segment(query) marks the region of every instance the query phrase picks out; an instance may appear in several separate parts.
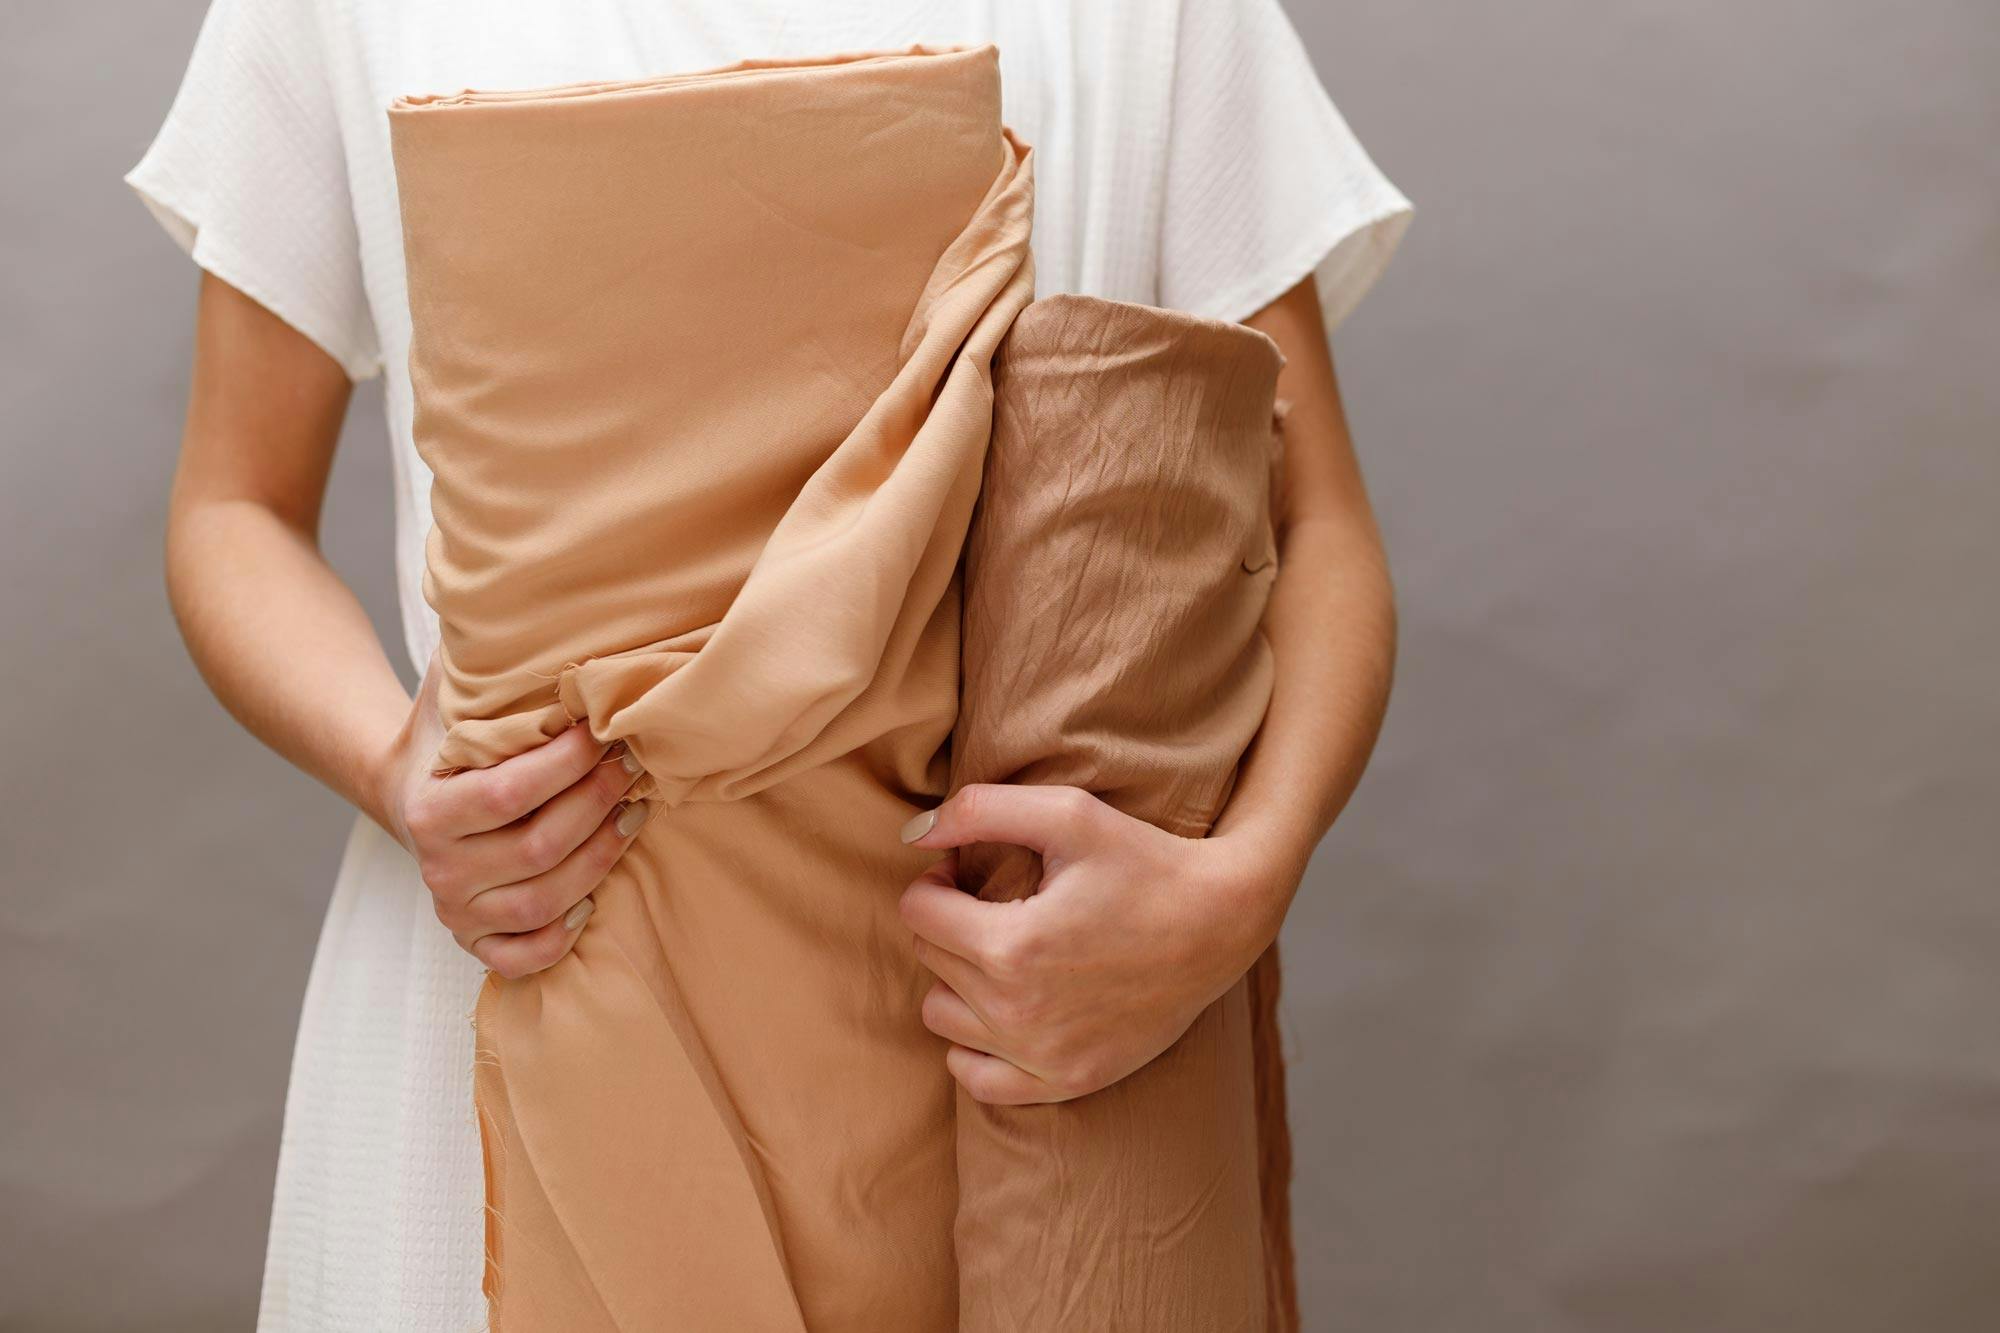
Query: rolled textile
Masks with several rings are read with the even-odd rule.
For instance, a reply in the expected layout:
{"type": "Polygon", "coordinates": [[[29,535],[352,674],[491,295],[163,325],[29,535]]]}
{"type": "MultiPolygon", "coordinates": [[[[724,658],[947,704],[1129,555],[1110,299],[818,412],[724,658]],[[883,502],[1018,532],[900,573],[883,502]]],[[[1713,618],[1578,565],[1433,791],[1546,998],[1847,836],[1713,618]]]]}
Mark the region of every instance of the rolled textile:
{"type": "Polygon", "coordinates": [[[597,739],[629,744],[657,810],[596,896],[598,909],[562,964],[517,982],[490,979],[478,999],[476,1097],[488,1172],[487,1293],[495,1329],[948,1329],[956,1315],[952,1085],[918,1011],[928,981],[895,914],[899,892],[931,859],[899,844],[899,824],[941,796],[957,691],[958,563],[991,424],[990,356],[1031,292],[1029,155],[1001,129],[997,56],[987,49],[874,54],[548,91],[407,99],[390,113],[409,276],[416,445],[435,475],[426,593],[441,622],[442,771],[494,763],[584,719],[597,739]]]}
{"type": "MultiPolygon", "coordinates": [[[[1232,788],[1240,758],[1262,724],[1273,677],[1261,624],[1277,564],[1271,505],[1278,453],[1275,394],[1282,356],[1271,338],[1245,327],[1141,306],[1062,295],[1033,302],[1014,323],[995,362],[996,421],[966,558],[961,710],[953,747],[952,781],[1075,785],[1180,836],[1204,837],[1232,788]]],[[[987,1106],[958,1094],[960,1326],[967,1329],[1257,1330],[1295,1327],[1283,1164],[1288,1151],[1274,1041],[1275,956],[1217,1000],[1167,1052],[1117,1084],[1071,1102],[1027,1107],[987,1106]]],[[[959,851],[960,886],[996,901],[1035,893],[1042,869],[1034,851],[978,844],[959,851]]]]}
{"type": "Polygon", "coordinates": [[[1031,299],[1029,152],[1002,128],[995,51],[915,48],[619,83],[404,99],[390,113],[411,294],[417,446],[435,476],[425,592],[440,619],[441,772],[493,764],[580,722],[637,755],[653,816],[606,882],[572,954],[547,972],[481,989],[475,1091],[487,1172],[487,1291],[494,1329],[1262,1328],[1278,1317],[1256,1188],[1275,1141],[1260,1134],[1252,1004],[1240,984],[1159,1061],[1106,1093],[1016,1120],[960,1099],[919,1013],[929,981],[895,915],[899,892],[932,858],[900,846],[895,829],[956,775],[1075,781],[1181,833],[1203,832],[1262,713],[1270,669],[1256,626],[1270,574],[1268,505],[1243,484],[1257,466],[1268,488],[1275,347],[1246,330],[1108,302],[1031,299]],[[959,565],[995,430],[1000,436],[971,556],[980,607],[961,627],[959,565]],[[1065,591],[1072,620],[1004,592],[1010,577],[1065,591]],[[1087,1198],[1050,1192],[1062,1165],[1104,1189],[1087,1198]],[[1041,671],[1019,669],[1042,634],[1063,638],[1041,671]],[[1059,497],[1045,469],[1068,456],[1077,466],[1059,497]],[[1002,403],[996,422],[992,363],[1006,337],[1002,403]],[[1028,1227],[1068,1252],[1029,1256],[1028,1227]],[[965,634],[967,712],[959,717],[960,633],[965,634]],[[1153,692],[1155,706],[1127,709],[1126,686],[1153,692]],[[1046,1279],[1063,1305],[1027,1298],[1046,1279]]]}

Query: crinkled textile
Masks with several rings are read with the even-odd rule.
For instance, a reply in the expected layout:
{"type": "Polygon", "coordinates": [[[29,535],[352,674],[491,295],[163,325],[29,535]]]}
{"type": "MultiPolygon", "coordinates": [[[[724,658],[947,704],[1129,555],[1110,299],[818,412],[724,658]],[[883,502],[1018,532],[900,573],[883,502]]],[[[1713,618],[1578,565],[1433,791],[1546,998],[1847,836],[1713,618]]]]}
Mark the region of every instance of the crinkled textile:
{"type": "MultiPolygon", "coordinates": [[[[489,1307],[496,1330],[1253,1329],[1281,1319],[1256,1206],[1259,1141],[1244,987],[1224,998],[1167,1057],[1108,1093],[1023,1119],[965,1117],[919,1005],[929,983],[895,914],[899,892],[932,858],[898,843],[901,822],[944,795],[960,691],[960,564],[995,429],[994,358],[1032,296],[1030,154],[1001,127],[997,58],[992,48],[843,56],[614,84],[406,99],[390,112],[409,275],[417,443],[435,478],[426,592],[441,621],[442,771],[497,763],[578,721],[637,754],[654,815],[596,896],[598,908],[568,959],[520,982],[490,978],[479,999],[476,1099],[486,1158],[489,1307]],[[1028,1225],[1075,1239],[1008,1278],[1028,1225]],[[1069,1199],[1026,1184],[1066,1164],[1103,1191],[1069,1199]],[[1035,1303],[1006,1286],[1064,1282],[1035,1303]],[[1174,1157],[1134,1175],[1134,1150],[1174,1157]]],[[[1101,302],[1042,302],[1001,371],[1026,390],[1001,412],[981,550],[1006,551],[1003,460],[1099,451],[1157,442],[1158,474],[1137,453],[1096,499],[1107,562],[1034,561],[1075,606],[1156,597],[1050,658],[1102,674],[1021,676],[1023,697],[1130,727],[1129,746],[1029,726],[990,693],[958,730],[964,755],[994,718],[993,774],[1046,761],[1136,812],[1192,833],[1206,827],[1261,711],[1269,675],[1258,636],[1269,520],[1232,481],[1207,484],[1198,469],[1268,478],[1274,346],[1247,331],[1101,302]],[[1149,584],[1129,576],[1167,533],[1118,526],[1121,507],[1141,522],[1192,525],[1168,544],[1228,561],[1149,584]],[[1148,681],[1164,646],[1177,655],[1157,712],[1118,716],[1125,681],[1148,681]],[[1162,638],[1113,636],[1128,623],[1156,623],[1162,638]]],[[[1004,662],[1015,636],[1065,627],[997,595],[963,625],[968,664],[1004,662]]],[[[1016,514],[1075,545],[1080,519],[1030,494],[1016,514]]],[[[990,559],[973,586],[998,591],[990,559]]]]}
{"type": "MultiPolygon", "coordinates": [[[[1259,627],[1277,567],[1271,500],[1277,476],[1276,379],[1284,360],[1271,338],[1244,327],[1131,304],[1060,295],[1032,303],[1015,322],[997,358],[994,433],[966,561],[961,713],[954,740],[952,781],[1073,784],[1180,836],[1204,837],[1233,787],[1238,761],[1260,726],[1271,689],[1271,654],[1259,627]]],[[[1294,1327],[1282,1070],[1275,1038],[1275,948],[1164,1054],[1120,1083],[1072,1103],[990,1108],[958,1093],[960,1326],[969,1329],[1253,1330],[1294,1327]]],[[[980,845],[960,851],[960,884],[992,901],[1032,895],[1040,879],[1039,857],[1024,848],[980,845]]]]}

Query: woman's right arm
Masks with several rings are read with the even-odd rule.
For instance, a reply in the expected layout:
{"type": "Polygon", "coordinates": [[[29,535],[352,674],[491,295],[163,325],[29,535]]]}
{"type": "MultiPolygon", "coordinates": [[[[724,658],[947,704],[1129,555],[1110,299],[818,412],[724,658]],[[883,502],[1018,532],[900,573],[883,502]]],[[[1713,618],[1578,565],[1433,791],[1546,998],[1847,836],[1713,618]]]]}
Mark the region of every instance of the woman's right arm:
{"type": "Polygon", "coordinates": [[[588,897],[636,833],[646,808],[620,802],[638,773],[621,754],[607,754],[582,727],[490,769],[437,778],[428,769],[441,735],[431,679],[413,702],[401,686],[362,607],[318,551],[320,507],[351,386],[340,366],[311,341],[228,283],[204,273],[198,312],[193,386],[169,513],[166,566],[170,600],[191,655],[218,699],[252,733],[376,820],[416,856],[441,919],[466,949],[502,975],[517,976],[549,966],[568,951],[589,912],[588,897]]]}

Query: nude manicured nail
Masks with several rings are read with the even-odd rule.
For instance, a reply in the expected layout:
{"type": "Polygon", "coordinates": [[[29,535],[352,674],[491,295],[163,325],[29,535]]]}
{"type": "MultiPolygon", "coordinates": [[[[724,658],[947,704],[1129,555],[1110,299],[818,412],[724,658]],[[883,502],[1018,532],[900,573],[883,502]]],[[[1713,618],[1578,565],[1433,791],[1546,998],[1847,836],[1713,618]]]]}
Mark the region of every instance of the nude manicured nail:
{"type": "Polygon", "coordinates": [[[918,841],[933,829],[937,821],[938,813],[936,808],[916,815],[903,825],[899,835],[902,842],[908,844],[918,841]]]}
{"type": "Polygon", "coordinates": [[[615,819],[615,828],[621,837],[630,837],[642,827],[649,815],[649,808],[645,802],[634,802],[625,805],[615,819]]]}
{"type": "Polygon", "coordinates": [[[638,775],[642,770],[642,766],[636,755],[627,747],[621,746],[620,761],[626,773],[630,775],[638,775]]]}
{"type": "Polygon", "coordinates": [[[573,906],[562,921],[566,931],[574,931],[581,927],[594,911],[594,900],[586,897],[573,906]]]}

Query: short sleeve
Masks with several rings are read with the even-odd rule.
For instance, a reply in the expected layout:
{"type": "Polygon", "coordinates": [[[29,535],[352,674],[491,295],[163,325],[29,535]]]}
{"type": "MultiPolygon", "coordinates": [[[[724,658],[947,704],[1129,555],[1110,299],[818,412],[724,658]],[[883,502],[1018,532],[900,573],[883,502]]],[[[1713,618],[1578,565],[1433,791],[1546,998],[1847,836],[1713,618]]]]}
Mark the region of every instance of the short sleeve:
{"type": "Polygon", "coordinates": [[[329,353],[353,380],[366,379],[380,368],[380,355],[363,283],[358,232],[348,184],[346,158],[319,13],[310,0],[213,0],[177,95],[150,149],[125,178],[175,241],[203,268],[246,293],[329,353]]]}
{"type": "Polygon", "coordinates": [[[1162,217],[1160,285],[1163,305],[1232,321],[1253,315],[1310,274],[1316,275],[1329,330],[1354,309],[1390,261],[1411,218],[1411,205],[1368,156],[1325,91],[1293,26],[1275,0],[1183,0],[1177,39],[1162,217]]]}

